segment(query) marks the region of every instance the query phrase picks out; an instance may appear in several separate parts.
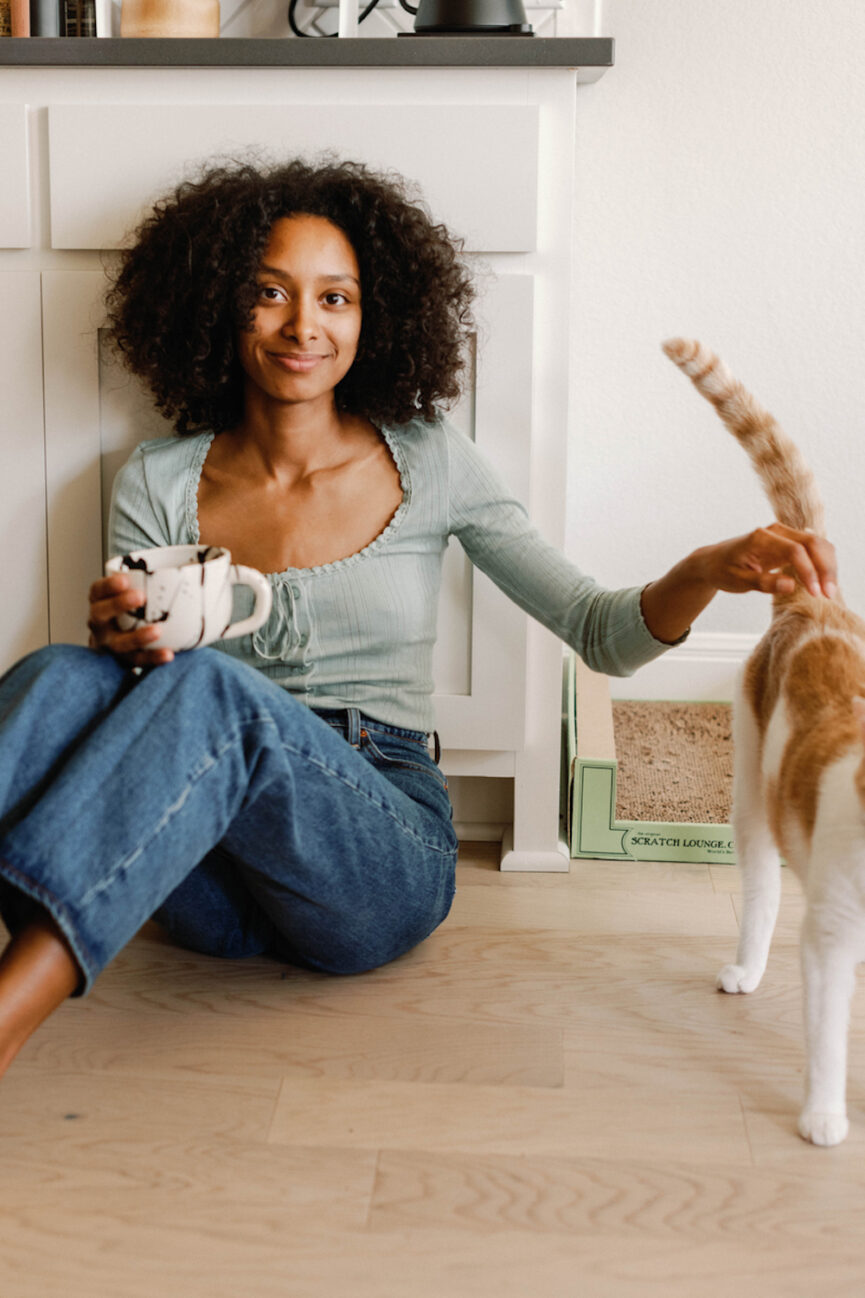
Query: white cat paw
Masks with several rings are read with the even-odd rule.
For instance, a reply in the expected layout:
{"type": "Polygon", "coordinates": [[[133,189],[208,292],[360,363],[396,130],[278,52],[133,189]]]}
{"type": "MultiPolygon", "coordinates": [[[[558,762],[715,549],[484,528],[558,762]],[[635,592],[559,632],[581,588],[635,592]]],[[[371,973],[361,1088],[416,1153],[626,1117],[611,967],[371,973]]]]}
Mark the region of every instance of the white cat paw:
{"type": "Polygon", "coordinates": [[[730,964],[723,967],[717,978],[717,985],[718,989],[730,994],[752,992],[759,984],[762,974],[749,971],[744,965],[730,964]]]}
{"type": "Polygon", "coordinates": [[[847,1136],[849,1129],[849,1121],[844,1114],[821,1113],[804,1109],[799,1118],[798,1126],[799,1134],[806,1140],[820,1146],[832,1146],[841,1143],[847,1136]]]}

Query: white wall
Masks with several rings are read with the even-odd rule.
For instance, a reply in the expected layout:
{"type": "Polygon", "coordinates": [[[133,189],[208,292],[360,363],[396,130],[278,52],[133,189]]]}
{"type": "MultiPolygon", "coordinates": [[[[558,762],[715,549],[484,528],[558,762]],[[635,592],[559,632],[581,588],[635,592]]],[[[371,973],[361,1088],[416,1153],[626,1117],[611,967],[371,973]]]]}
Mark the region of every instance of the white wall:
{"type": "MultiPolygon", "coordinates": [[[[747,461],[708,406],[658,349],[661,339],[676,334],[698,337],[715,348],[782,422],[818,470],[848,602],[865,612],[863,497],[865,493],[865,290],[865,3],[849,0],[606,0],[602,33],[616,37],[616,67],[578,95],[578,191],[575,235],[573,429],[570,449],[568,550],[582,567],[609,585],[636,584],[658,575],[694,546],[742,532],[771,518],[747,461]]],[[[765,629],[769,610],[762,596],[720,596],[699,621],[690,657],[732,635],[735,646],[765,629]]],[[[688,673],[668,667],[662,694],[689,695],[688,673]]],[[[643,673],[617,693],[639,695],[643,673]]]]}

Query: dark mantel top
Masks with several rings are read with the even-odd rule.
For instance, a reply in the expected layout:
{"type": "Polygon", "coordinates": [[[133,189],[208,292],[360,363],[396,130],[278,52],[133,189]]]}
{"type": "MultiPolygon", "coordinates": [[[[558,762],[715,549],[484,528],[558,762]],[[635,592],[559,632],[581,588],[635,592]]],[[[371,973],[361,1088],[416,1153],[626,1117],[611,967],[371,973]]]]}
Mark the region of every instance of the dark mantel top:
{"type": "Polygon", "coordinates": [[[564,67],[588,71],[583,80],[594,80],[615,61],[613,38],[544,38],[501,35],[493,36],[350,38],[247,38],[177,39],[107,38],[9,38],[0,40],[0,66],[109,67],[480,67],[564,67]]]}

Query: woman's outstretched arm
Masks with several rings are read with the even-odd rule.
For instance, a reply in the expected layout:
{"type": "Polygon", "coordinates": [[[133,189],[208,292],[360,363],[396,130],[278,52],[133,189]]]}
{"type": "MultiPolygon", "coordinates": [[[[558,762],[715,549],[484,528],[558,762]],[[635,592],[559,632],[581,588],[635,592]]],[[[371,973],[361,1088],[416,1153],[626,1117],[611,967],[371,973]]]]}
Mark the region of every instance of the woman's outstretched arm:
{"type": "Polygon", "coordinates": [[[664,577],[648,585],[642,592],[641,605],[646,624],[656,639],[669,643],[679,640],[719,590],[735,593],[758,591],[771,594],[790,594],[798,581],[814,595],[832,599],[837,593],[837,572],[834,547],[825,539],[775,523],[743,536],[698,549],[671,569],[664,577]]]}

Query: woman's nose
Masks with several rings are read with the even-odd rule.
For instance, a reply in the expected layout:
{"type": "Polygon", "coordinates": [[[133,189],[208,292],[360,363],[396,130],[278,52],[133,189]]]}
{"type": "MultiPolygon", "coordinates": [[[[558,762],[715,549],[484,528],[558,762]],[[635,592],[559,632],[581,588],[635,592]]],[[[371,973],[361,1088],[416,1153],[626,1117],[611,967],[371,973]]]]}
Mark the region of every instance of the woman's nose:
{"type": "Polygon", "coordinates": [[[282,332],[299,340],[311,339],[317,336],[317,327],[315,311],[313,304],[298,297],[294,302],[282,326],[282,332]]]}

